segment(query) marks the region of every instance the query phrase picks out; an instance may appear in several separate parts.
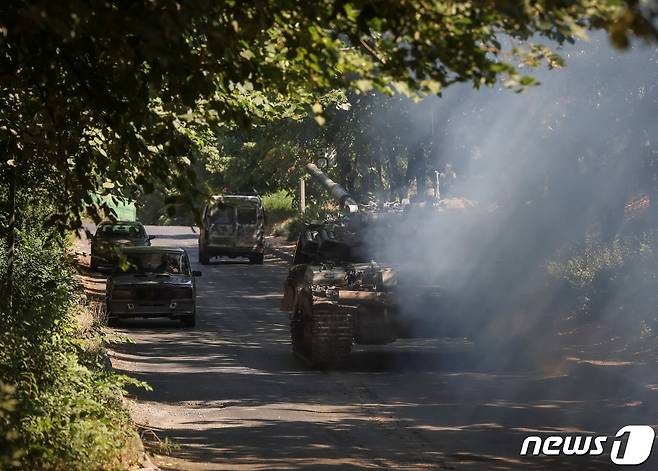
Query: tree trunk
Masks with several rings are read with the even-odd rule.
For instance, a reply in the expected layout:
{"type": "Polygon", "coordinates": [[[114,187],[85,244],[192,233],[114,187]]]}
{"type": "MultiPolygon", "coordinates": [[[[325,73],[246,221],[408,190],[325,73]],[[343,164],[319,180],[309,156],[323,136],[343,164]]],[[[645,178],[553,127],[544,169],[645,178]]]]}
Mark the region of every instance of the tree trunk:
{"type": "Polygon", "coordinates": [[[9,215],[7,241],[8,251],[7,274],[7,282],[8,304],[9,314],[13,315],[14,287],[13,278],[15,254],[15,235],[16,213],[16,168],[15,165],[10,167],[9,184],[9,215]]]}

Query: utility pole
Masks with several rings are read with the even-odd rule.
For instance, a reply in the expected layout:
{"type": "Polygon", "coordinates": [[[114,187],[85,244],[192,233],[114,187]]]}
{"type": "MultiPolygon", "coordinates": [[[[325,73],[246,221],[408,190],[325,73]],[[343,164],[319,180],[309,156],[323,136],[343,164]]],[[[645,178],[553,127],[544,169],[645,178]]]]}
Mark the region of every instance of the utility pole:
{"type": "Polygon", "coordinates": [[[13,316],[13,299],[14,289],[13,276],[15,261],[15,235],[16,213],[16,164],[15,161],[10,163],[9,186],[9,215],[7,240],[8,250],[7,279],[8,302],[9,314],[13,316]]]}
{"type": "Polygon", "coordinates": [[[305,201],[305,181],[304,177],[301,177],[299,181],[298,188],[299,211],[300,215],[304,215],[305,211],[306,202],[305,201]]]}

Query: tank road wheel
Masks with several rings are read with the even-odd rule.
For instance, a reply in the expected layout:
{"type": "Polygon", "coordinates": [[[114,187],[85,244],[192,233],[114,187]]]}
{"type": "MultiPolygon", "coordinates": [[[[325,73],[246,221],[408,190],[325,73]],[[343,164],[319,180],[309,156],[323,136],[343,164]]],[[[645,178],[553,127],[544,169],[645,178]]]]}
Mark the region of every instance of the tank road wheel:
{"type": "Polygon", "coordinates": [[[291,336],[293,353],[306,361],[308,360],[308,354],[310,350],[310,344],[305,333],[305,325],[304,318],[306,313],[310,312],[311,308],[311,301],[306,297],[304,297],[296,309],[291,319],[291,336]]]}
{"type": "Polygon", "coordinates": [[[313,303],[309,297],[304,297],[298,310],[292,320],[291,327],[292,342],[294,352],[301,357],[312,367],[327,368],[338,366],[351,352],[353,331],[351,314],[347,311],[339,309],[337,305],[323,300],[313,303]]]}
{"type": "Polygon", "coordinates": [[[305,357],[306,347],[304,343],[304,323],[303,323],[301,311],[297,311],[291,319],[291,337],[293,353],[298,356],[305,357]]]}

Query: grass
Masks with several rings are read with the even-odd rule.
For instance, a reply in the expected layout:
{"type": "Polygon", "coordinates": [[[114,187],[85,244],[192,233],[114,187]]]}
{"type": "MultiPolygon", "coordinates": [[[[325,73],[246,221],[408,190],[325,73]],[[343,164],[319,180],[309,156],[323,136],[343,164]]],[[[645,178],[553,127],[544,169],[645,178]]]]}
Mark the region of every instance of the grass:
{"type": "Polygon", "coordinates": [[[181,447],[179,443],[168,437],[160,438],[154,430],[145,427],[141,432],[140,435],[142,439],[151,451],[157,454],[169,456],[176,452],[180,451],[181,447]]]}
{"type": "Polygon", "coordinates": [[[274,225],[292,217],[296,214],[297,210],[295,199],[292,194],[285,190],[279,190],[276,192],[267,194],[262,197],[262,202],[269,225],[274,225]]]}

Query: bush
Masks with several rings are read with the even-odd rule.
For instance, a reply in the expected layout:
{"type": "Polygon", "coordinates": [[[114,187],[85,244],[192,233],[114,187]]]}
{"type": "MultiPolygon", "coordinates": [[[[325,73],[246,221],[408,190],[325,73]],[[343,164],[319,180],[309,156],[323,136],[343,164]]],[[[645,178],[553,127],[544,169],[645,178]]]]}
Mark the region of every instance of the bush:
{"type": "Polygon", "coordinates": [[[262,198],[262,203],[266,214],[268,225],[272,227],[277,224],[292,217],[296,214],[297,209],[294,197],[286,190],[281,189],[276,192],[265,195],[262,198]]]}
{"type": "MultiPolygon", "coordinates": [[[[81,333],[75,316],[84,306],[79,285],[75,282],[73,261],[66,258],[63,248],[46,244],[45,235],[35,232],[21,234],[14,271],[14,309],[9,311],[5,296],[0,312],[0,379],[0,468],[71,470],[116,469],[134,434],[129,416],[122,404],[122,391],[127,384],[138,384],[128,378],[105,371],[101,351],[88,346],[98,344],[99,328],[81,333]]],[[[0,243],[0,280],[5,287],[7,275],[6,246],[0,243]]]]}
{"type": "Polygon", "coordinates": [[[337,205],[332,202],[326,202],[322,205],[316,205],[307,207],[304,215],[296,214],[275,224],[271,228],[271,233],[276,236],[283,237],[290,241],[296,240],[307,223],[317,223],[329,219],[338,217],[339,213],[337,205]]]}
{"type": "Polygon", "coordinates": [[[620,334],[624,331],[634,336],[646,337],[658,329],[658,316],[655,311],[658,304],[658,235],[655,231],[636,234],[629,234],[621,236],[611,242],[589,240],[563,253],[555,260],[548,264],[548,270],[554,277],[567,283],[574,298],[581,300],[576,310],[587,318],[606,319],[611,321],[620,334]]]}

